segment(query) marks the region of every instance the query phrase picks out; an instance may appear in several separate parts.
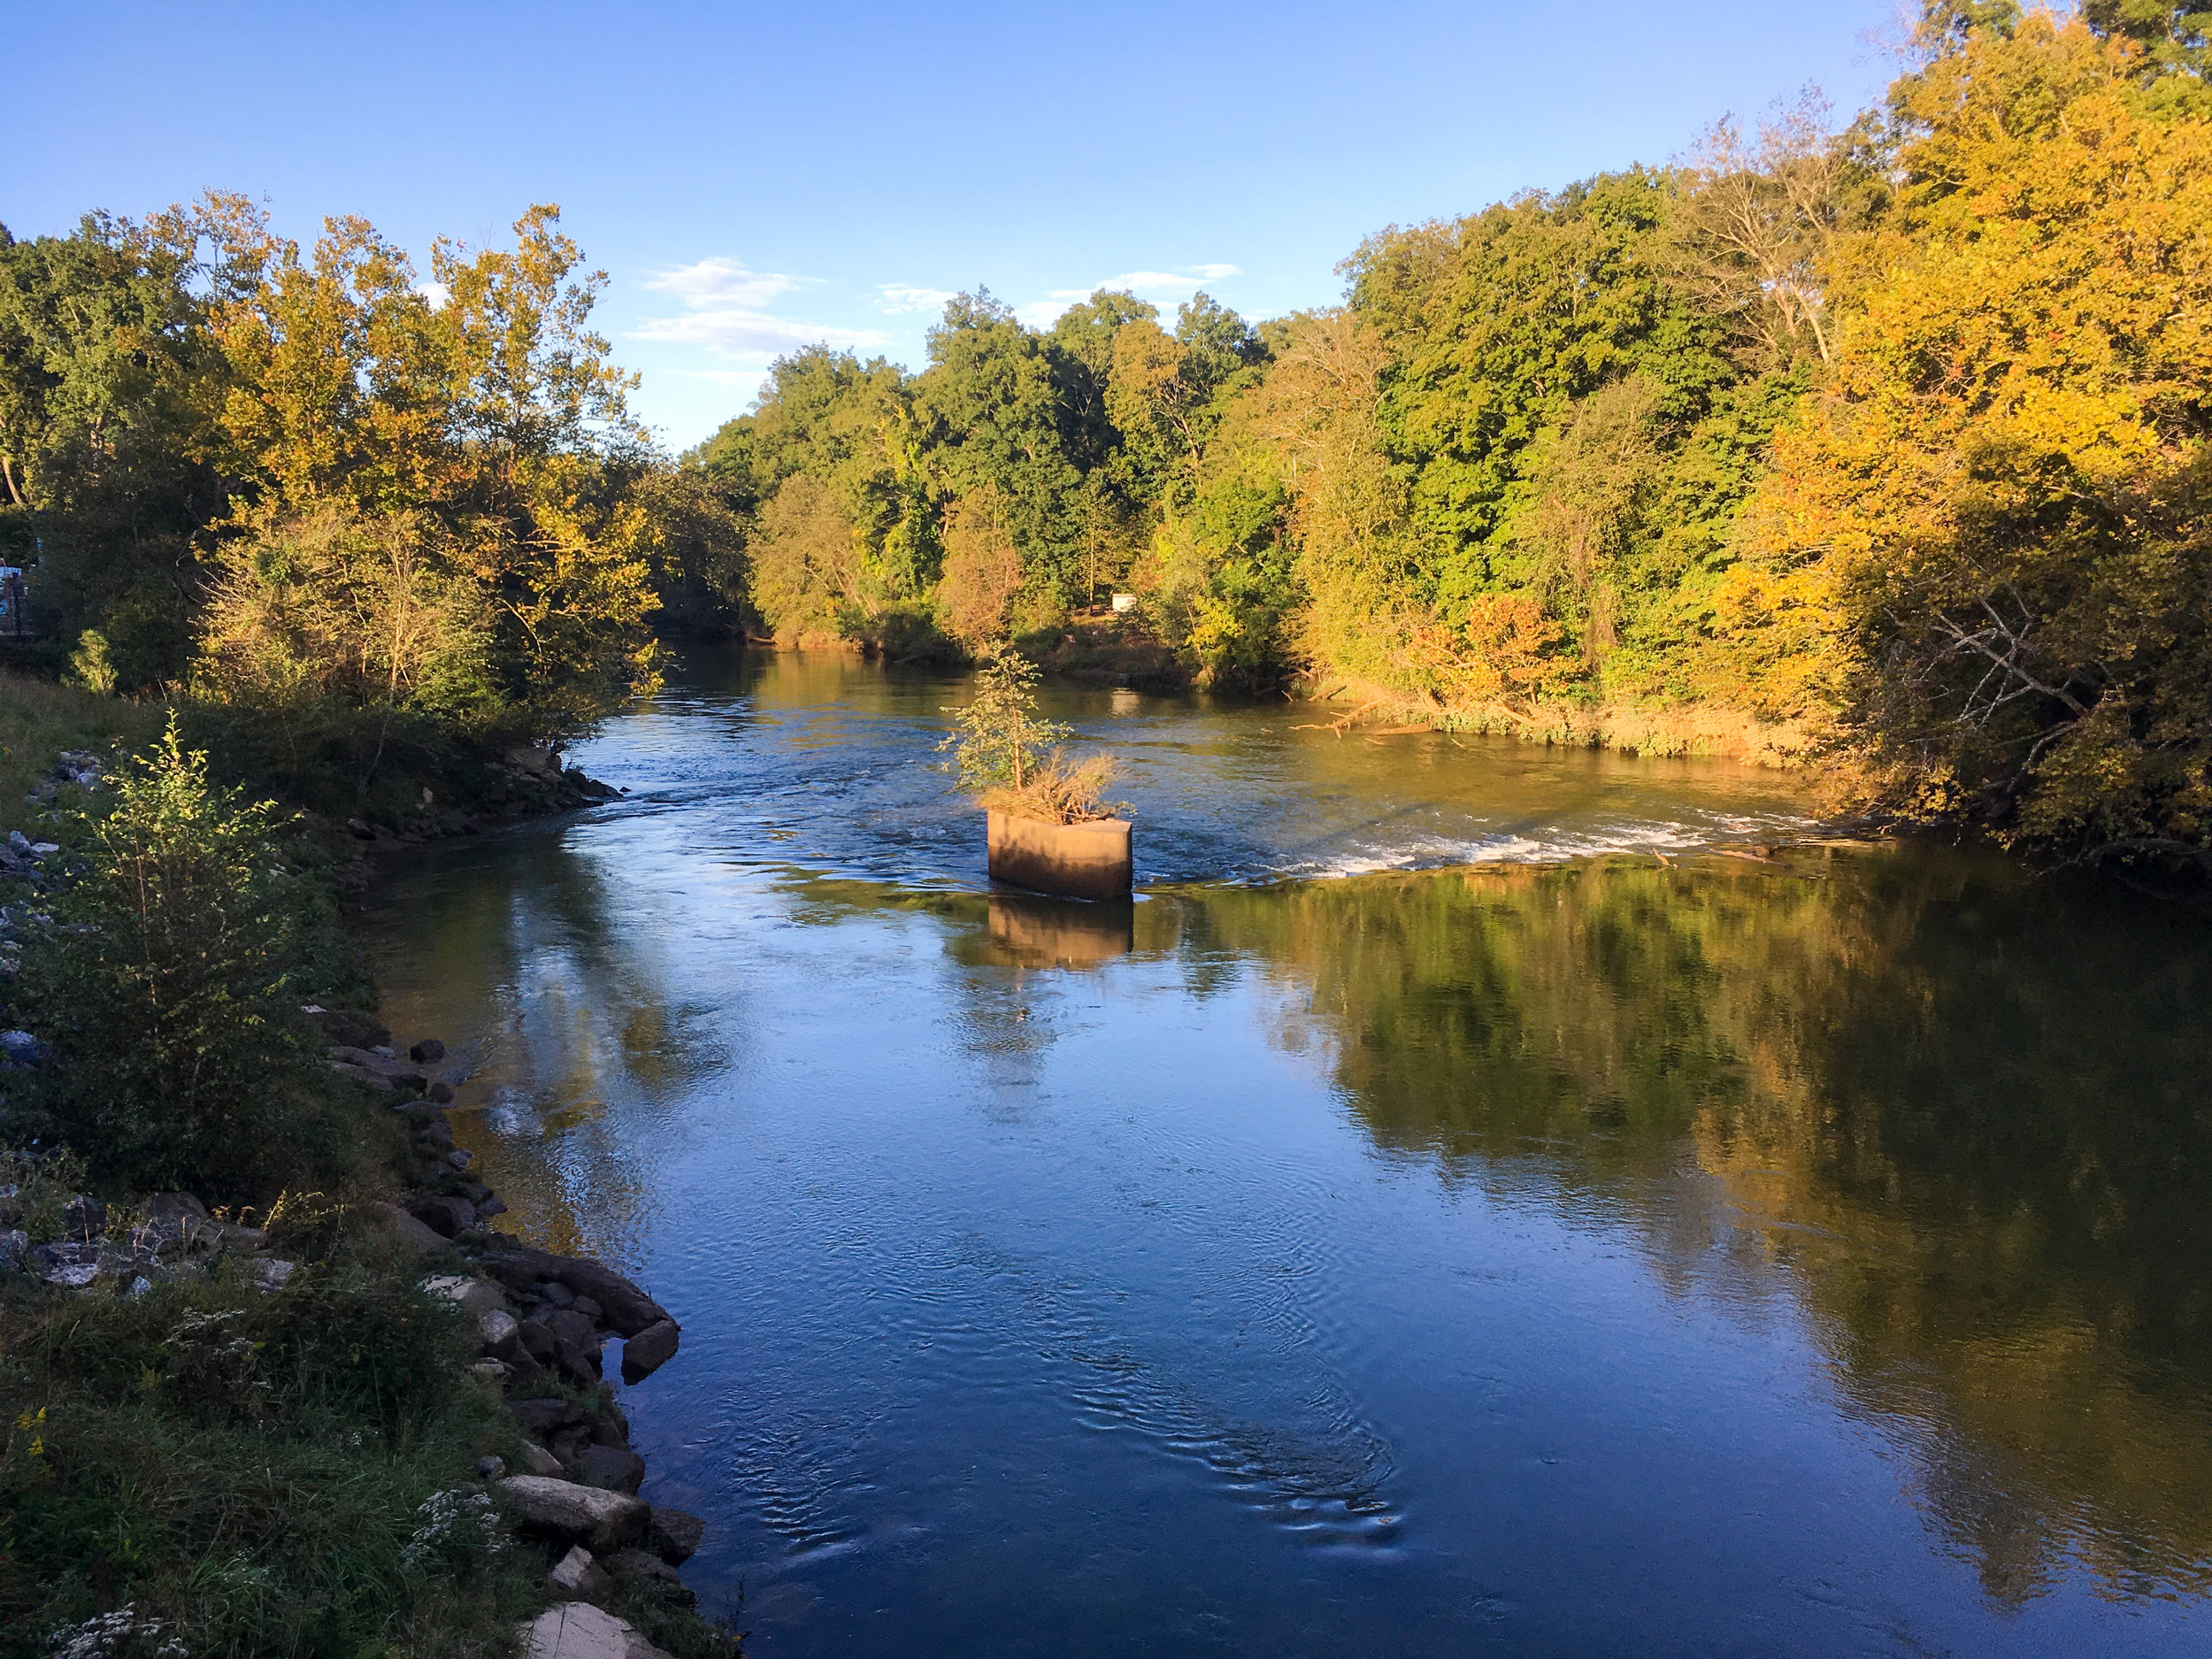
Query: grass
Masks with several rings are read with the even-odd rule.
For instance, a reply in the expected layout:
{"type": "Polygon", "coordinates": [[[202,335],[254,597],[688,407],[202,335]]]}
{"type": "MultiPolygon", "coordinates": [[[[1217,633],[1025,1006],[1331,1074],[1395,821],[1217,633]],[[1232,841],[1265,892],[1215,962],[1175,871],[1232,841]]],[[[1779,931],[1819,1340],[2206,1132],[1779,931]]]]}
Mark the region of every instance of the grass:
{"type": "Polygon", "coordinates": [[[510,1652],[513,1624],[541,1606],[544,1563],[528,1546],[488,1540],[472,1526],[421,1541],[422,1507],[434,1494],[468,1486],[478,1456],[518,1452],[519,1429],[493,1389],[466,1373],[472,1354],[457,1310],[415,1290],[416,1267],[390,1259],[375,1235],[341,1232],[277,1294],[265,1294],[232,1270],[204,1282],[163,1285],[134,1300],[104,1277],[84,1293],[61,1294],[15,1275],[0,1292],[0,1656],[42,1659],[88,1617],[129,1604],[197,1655],[291,1655],[342,1659],[489,1655],[510,1652]]]}
{"type": "Polygon", "coordinates": [[[0,833],[34,810],[23,800],[35,784],[49,774],[61,749],[90,749],[110,760],[118,747],[138,749],[157,735],[165,717],[165,710],[50,682],[0,672],[0,833]]]}
{"type": "Polygon", "coordinates": [[[1814,734],[1797,726],[1764,721],[1747,712],[1723,705],[1621,702],[1601,705],[1540,701],[1525,707],[1437,705],[1366,682],[1338,680],[1314,683],[1301,688],[1310,701],[1346,703],[1353,705],[1339,723],[1348,732],[1367,725],[1387,727],[1417,725],[1439,730],[1508,735],[1527,741],[1568,747],[1601,748],[1659,757],[1708,757],[1784,769],[1805,766],[1818,749],[1814,734]]]}

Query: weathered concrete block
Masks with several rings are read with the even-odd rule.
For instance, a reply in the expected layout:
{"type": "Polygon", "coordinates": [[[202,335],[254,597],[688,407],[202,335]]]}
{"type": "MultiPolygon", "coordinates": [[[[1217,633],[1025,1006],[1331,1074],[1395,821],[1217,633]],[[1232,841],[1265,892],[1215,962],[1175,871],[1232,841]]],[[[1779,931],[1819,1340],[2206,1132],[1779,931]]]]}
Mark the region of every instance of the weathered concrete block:
{"type": "Polygon", "coordinates": [[[1131,824],[1122,819],[1104,819],[1073,825],[1055,825],[990,809],[986,817],[990,878],[1040,892],[1094,900],[1127,899],[1132,890],[1131,824]]]}

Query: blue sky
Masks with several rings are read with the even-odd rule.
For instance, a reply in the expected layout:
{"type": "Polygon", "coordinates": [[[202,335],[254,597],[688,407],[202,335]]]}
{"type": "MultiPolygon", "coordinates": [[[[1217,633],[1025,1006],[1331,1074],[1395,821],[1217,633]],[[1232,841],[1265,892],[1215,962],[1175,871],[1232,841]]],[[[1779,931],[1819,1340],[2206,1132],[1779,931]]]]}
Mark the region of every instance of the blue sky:
{"type": "Polygon", "coordinates": [[[1337,300],[1337,264],[1379,227],[1468,211],[1529,187],[1552,188],[1598,170],[1678,154],[1716,115],[1754,111],[1817,81],[1844,113],[1871,99],[1893,72],[1872,35],[1894,29],[1894,0],[1588,0],[1577,6],[1471,4],[936,5],[671,4],[42,4],[17,0],[10,12],[0,218],[18,237],[66,229],[90,206],[134,216],[216,186],[266,198],[281,229],[307,240],[326,213],[360,212],[422,257],[436,234],[493,242],[531,201],[551,201],[610,283],[597,320],[643,380],[635,406],[671,445],[689,445],[748,404],[770,359],[797,344],[825,339],[916,365],[942,296],[981,283],[1036,322],[1102,283],[1133,288],[1168,315],[1199,286],[1254,318],[1337,300]]]}

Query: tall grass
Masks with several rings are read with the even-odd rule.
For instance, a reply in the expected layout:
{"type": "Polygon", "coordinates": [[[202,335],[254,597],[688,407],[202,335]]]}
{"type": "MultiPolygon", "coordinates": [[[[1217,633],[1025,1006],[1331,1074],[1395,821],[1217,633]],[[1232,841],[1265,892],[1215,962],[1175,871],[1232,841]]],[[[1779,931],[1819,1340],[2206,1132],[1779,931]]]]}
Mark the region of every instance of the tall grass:
{"type": "Polygon", "coordinates": [[[544,1563],[518,1544],[493,1548],[478,1532],[419,1540],[432,1494],[464,1484],[480,1455],[518,1452],[518,1428],[494,1390],[465,1374],[472,1346],[453,1308],[418,1293],[369,1240],[345,1236],[272,1295],[231,1272],[131,1297],[104,1279],[88,1292],[63,1295],[16,1276],[0,1290],[0,1659],[45,1659],[65,1631],[128,1603],[196,1657],[485,1655],[508,1652],[512,1623],[536,1609],[544,1563]]]}

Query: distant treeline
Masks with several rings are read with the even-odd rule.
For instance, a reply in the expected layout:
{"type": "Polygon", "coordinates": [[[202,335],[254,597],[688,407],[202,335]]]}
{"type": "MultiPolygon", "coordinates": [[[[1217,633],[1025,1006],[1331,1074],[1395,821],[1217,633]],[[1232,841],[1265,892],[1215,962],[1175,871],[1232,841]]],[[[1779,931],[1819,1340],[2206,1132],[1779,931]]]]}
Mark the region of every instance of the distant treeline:
{"type": "Polygon", "coordinates": [[[2212,11],[2131,0],[2026,13],[2008,0],[1935,0],[1881,106],[1839,124],[1815,96],[1760,121],[1718,123],[1684,157],[1371,238],[1348,260],[1345,304],[1253,325],[1201,294],[1167,327],[1150,304],[1104,290],[1038,331],[980,289],[948,304],[919,373],[820,347],[779,361],[755,408],[678,463],[649,448],[586,318],[595,288],[548,209],[523,219],[514,252],[434,251],[429,293],[402,254],[348,220],[303,257],[235,200],[0,248],[0,460],[11,546],[42,545],[36,589],[86,680],[187,689],[373,767],[392,734],[572,729],[652,677],[657,620],[947,657],[1012,634],[1034,654],[1119,650],[1203,686],[1327,692],[1391,718],[1671,752],[1706,750],[1829,763],[1863,803],[1908,816],[1972,817],[2058,856],[2205,858],[2212,798],[2212,547],[2203,496],[2212,345],[2212,11]],[[1114,590],[1140,596],[1130,618],[1087,618],[1114,590]]]}
{"type": "Polygon", "coordinates": [[[1676,751],[1698,749],[1838,760],[1863,800],[1907,814],[1973,814],[2064,854],[2202,849],[2212,725],[2212,553],[2202,496],[2212,330],[2212,91],[2204,80],[2206,12],[2139,0],[2089,0],[2072,16],[1990,3],[1930,5],[1884,105],[1838,127],[1816,97],[1757,123],[1720,122],[1677,165],[1635,169],[1370,239],[1348,260],[1346,304],[1251,326],[1202,294],[1168,327],[1133,296],[1102,291],[1039,332],[980,291],[949,304],[921,373],[819,349],[780,362],[757,404],[687,458],[722,485],[747,526],[752,603],[777,634],[874,641],[902,655],[941,635],[968,647],[1010,629],[1045,649],[1110,588],[1139,594],[1142,624],[1202,683],[1257,690],[1300,681],[1402,718],[1676,751]]]}

